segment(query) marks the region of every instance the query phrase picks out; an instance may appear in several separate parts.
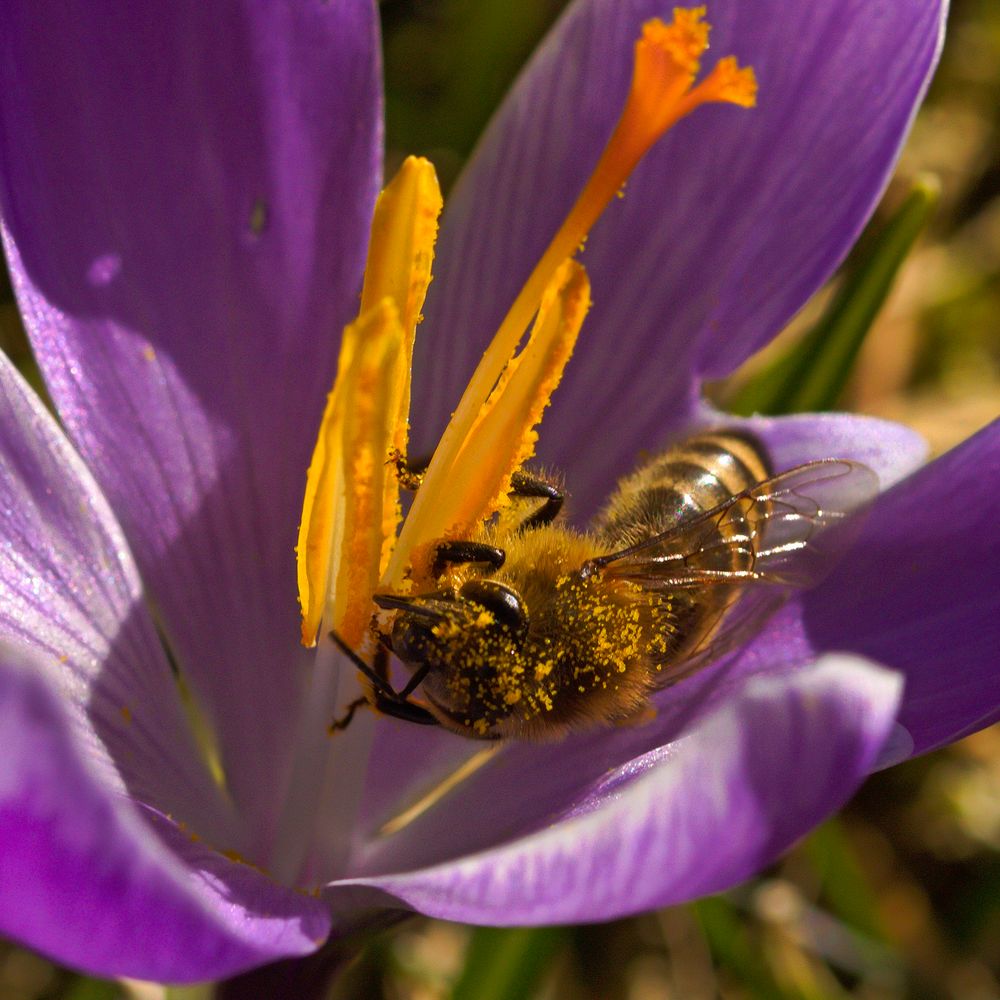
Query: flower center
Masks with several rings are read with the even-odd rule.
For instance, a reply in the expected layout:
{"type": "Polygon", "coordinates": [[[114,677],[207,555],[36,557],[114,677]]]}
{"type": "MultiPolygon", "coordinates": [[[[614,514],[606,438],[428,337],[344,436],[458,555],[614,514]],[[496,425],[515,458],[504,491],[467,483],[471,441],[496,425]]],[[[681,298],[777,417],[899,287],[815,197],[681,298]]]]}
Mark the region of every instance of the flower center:
{"type": "Polygon", "coordinates": [[[430,277],[441,197],[432,165],[426,160],[409,157],[376,203],[359,318],[344,331],[336,381],[327,403],[309,470],[297,554],[303,644],[313,645],[322,623],[356,647],[366,639],[377,586],[400,592],[430,584],[434,549],[442,539],[467,537],[506,502],[512,474],[534,453],[535,429],[569,359],[591,299],[585,269],[573,258],[589,231],[648,150],[676,122],[704,103],[721,102],[751,107],[756,100],[754,72],[727,56],[696,84],[709,33],[704,8],[675,9],[670,24],[656,18],[644,24],[635,48],[631,88],[620,118],[588,182],[513,303],[473,375],[443,435],[401,529],[397,458],[406,455],[413,337],[430,277]]]}

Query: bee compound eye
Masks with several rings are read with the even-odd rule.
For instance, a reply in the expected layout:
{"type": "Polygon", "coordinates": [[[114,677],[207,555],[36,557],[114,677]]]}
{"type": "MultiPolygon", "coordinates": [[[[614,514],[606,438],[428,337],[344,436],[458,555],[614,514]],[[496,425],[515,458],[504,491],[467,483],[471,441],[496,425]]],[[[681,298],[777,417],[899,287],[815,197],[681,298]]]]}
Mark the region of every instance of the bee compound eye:
{"type": "Polygon", "coordinates": [[[392,653],[407,663],[421,663],[426,660],[429,643],[432,637],[432,631],[426,623],[420,620],[415,620],[404,613],[399,616],[393,625],[389,643],[392,653]]]}
{"type": "Polygon", "coordinates": [[[472,579],[465,582],[460,589],[459,595],[462,599],[479,604],[492,614],[497,623],[506,627],[519,642],[523,642],[527,635],[529,627],[529,618],[527,609],[517,592],[504,584],[491,580],[472,579]]]}

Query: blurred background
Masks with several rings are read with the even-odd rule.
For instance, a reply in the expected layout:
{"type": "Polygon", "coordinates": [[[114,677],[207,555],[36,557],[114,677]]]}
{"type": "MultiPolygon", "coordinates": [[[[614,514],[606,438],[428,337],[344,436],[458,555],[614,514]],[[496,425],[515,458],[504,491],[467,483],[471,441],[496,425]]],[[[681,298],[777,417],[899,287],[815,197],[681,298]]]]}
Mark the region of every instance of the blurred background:
{"type": "MultiPolygon", "coordinates": [[[[716,997],[1000,1000],[1000,726],[871,778],[839,817],[820,828],[763,876],[725,895],[687,906],[602,925],[534,931],[475,929],[418,918],[372,941],[336,984],[330,997],[412,1000],[709,1000],[716,997]]],[[[940,454],[1000,413],[1000,4],[995,0],[954,0],[943,62],[887,197],[838,284],[865,307],[863,320],[837,324],[837,282],[765,354],[712,394],[733,409],[788,409],[801,402],[759,397],[765,374],[791,356],[809,330],[836,331],[843,371],[812,401],[900,420],[923,432],[940,454]]],[[[408,152],[431,157],[447,190],[493,109],[566,0],[384,0],[388,174],[408,152]]],[[[87,979],[9,943],[0,942],[0,1000],[107,1000],[129,996],[162,996],[162,991],[87,979]]],[[[34,377],[7,279],[0,279],[0,346],[34,377]]],[[[176,999],[206,995],[195,990],[175,990],[176,999]]]]}

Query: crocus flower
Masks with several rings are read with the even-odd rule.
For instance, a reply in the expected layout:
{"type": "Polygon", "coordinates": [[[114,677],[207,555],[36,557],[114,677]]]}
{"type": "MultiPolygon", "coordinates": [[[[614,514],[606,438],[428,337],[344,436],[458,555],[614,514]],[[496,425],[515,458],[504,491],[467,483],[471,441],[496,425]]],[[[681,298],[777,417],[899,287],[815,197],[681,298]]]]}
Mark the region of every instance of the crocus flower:
{"type": "MultiPolygon", "coordinates": [[[[658,717],[646,726],[582,734],[554,746],[506,745],[482,763],[475,742],[364,712],[333,739],[326,732],[335,677],[299,642],[294,553],[304,480],[344,326],[355,315],[380,167],[380,102],[375,5],[364,1],[143,5],[73,0],[58,7],[17,0],[0,11],[0,165],[5,243],[18,298],[61,428],[6,361],[0,367],[0,494],[3,510],[0,619],[0,929],[64,961],[98,973],[177,981],[217,978],[284,957],[305,956],[375,913],[407,910],[491,925],[603,919],[719,890],[751,874],[843,802],[874,767],[941,745],[1000,717],[995,500],[1000,434],[995,424],[921,471],[922,445],[904,428],[835,414],[749,422],[780,468],[831,455],[867,462],[885,487],[854,547],[822,585],[790,602],[749,644],[657,697],[658,717]]],[[[757,109],[701,108],[652,150],[592,231],[584,255],[595,303],[542,430],[539,456],[566,473],[578,516],[585,517],[635,457],[704,419],[700,382],[727,374],[776,333],[842,258],[880,193],[938,53],[944,4],[930,0],[713,0],[713,49],[754,67],[762,89],[757,109]]],[[[538,52],[489,129],[446,209],[414,364],[413,453],[432,445],[489,337],[590,173],[625,101],[633,43],[646,19],[666,13],[654,0],[576,0],[538,52]]]]}

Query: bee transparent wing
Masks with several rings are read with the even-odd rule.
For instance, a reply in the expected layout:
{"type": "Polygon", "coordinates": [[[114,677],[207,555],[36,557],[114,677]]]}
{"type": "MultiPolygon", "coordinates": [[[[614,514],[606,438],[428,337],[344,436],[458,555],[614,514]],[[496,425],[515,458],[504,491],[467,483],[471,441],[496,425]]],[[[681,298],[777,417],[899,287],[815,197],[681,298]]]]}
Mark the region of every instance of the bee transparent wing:
{"type": "Polygon", "coordinates": [[[856,537],[862,519],[848,516],[860,512],[877,495],[878,477],[864,465],[844,460],[825,460],[802,465],[762,482],[709,511],[624,550],[593,560],[590,566],[610,581],[619,580],[640,585],[635,600],[642,601],[656,595],[688,595],[701,609],[685,630],[685,647],[663,672],[662,686],[674,682],[747,641],[795,590],[815,585],[829,572],[856,537]]]}
{"type": "Polygon", "coordinates": [[[851,516],[867,506],[877,493],[878,479],[868,467],[848,460],[830,459],[799,466],[735,495],[717,507],[621,551],[592,560],[587,571],[601,571],[605,578],[629,580],[652,590],[663,591],[714,586],[739,586],[753,580],[801,589],[816,584],[829,571],[856,536],[861,519],[851,516]]]}

